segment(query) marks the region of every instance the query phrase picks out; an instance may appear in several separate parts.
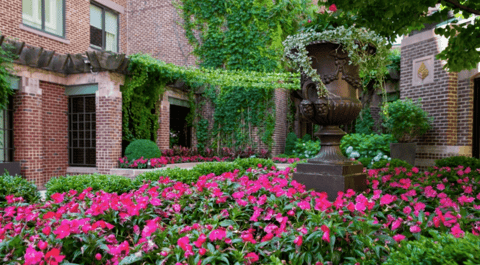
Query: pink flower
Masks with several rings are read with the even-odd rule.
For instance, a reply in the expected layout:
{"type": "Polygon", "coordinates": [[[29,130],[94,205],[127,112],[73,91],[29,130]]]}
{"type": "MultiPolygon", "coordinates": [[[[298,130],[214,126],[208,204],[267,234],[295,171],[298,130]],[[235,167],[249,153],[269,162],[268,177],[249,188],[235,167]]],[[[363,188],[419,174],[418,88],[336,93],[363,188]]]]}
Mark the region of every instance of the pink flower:
{"type": "Polygon", "coordinates": [[[391,231],[398,229],[396,228],[400,227],[403,221],[403,219],[401,218],[396,219],[398,220],[393,221],[391,230],[393,230],[391,231]]]}
{"type": "Polygon", "coordinates": [[[405,208],[404,206],[403,212],[407,215],[409,215],[410,214],[412,210],[410,206],[406,206],[405,208]]]}
{"type": "Polygon", "coordinates": [[[179,238],[177,242],[177,245],[185,251],[186,251],[192,248],[191,247],[189,244],[189,240],[188,236],[184,236],[184,237],[179,238]]]}
{"type": "Polygon", "coordinates": [[[25,256],[24,254],[25,261],[25,265],[32,265],[37,264],[41,261],[44,256],[43,252],[39,251],[36,251],[33,247],[29,246],[26,251],[25,256]]]}
{"type": "Polygon", "coordinates": [[[410,227],[410,232],[413,233],[419,233],[421,232],[421,228],[419,226],[415,225],[410,227]]]}
{"type": "Polygon", "coordinates": [[[226,231],[222,229],[216,229],[211,232],[209,236],[210,241],[221,240],[226,237],[226,231]]]}
{"type": "Polygon", "coordinates": [[[48,247],[48,243],[45,241],[40,240],[38,244],[39,249],[42,250],[46,249],[48,247]]]}
{"type": "Polygon", "coordinates": [[[462,230],[461,229],[459,224],[458,223],[454,225],[451,229],[451,233],[457,238],[463,238],[465,236],[465,232],[462,230]]]}
{"type": "Polygon", "coordinates": [[[198,238],[194,243],[194,245],[198,248],[200,248],[204,242],[205,242],[207,237],[206,236],[205,234],[201,234],[198,238]]]}
{"type": "Polygon", "coordinates": [[[255,262],[259,260],[259,258],[257,254],[253,252],[248,253],[245,257],[246,261],[247,259],[247,264],[250,264],[255,262]]]}
{"type": "Polygon", "coordinates": [[[98,252],[95,256],[95,259],[100,260],[102,259],[102,255],[99,253],[98,252]]]}
{"type": "Polygon", "coordinates": [[[398,235],[393,236],[393,238],[397,243],[405,239],[405,236],[401,234],[396,234],[398,235]]]}
{"type": "Polygon", "coordinates": [[[394,201],[396,198],[396,197],[389,194],[385,194],[385,195],[381,197],[380,201],[380,205],[387,205],[394,201]]]}
{"type": "Polygon", "coordinates": [[[205,248],[200,248],[199,250],[199,254],[203,256],[207,251],[205,248]]]}
{"type": "Polygon", "coordinates": [[[442,191],[443,190],[445,189],[445,185],[442,183],[438,184],[437,185],[437,189],[442,191]]]}
{"type": "Polygon", "coordinates": [[[55,203],[59,203],[63,202],[64,198],[64,194],[62,193],[63,194],[58,193],[54,193],[56,194],[51,195],[51,197],[54,201],[55,203]]]}
{"type": "Polygon", "coordinates": [[[322,241],[323,240],[327,242],[330,242],[330,236],[329,234],[330,230],[326,225],[322,225],[321,228],[321,229],[324,233],[322,237],[322,241]]]}
{"type": "Polygon", "coordinates": [[[48,265],[58,265],[60,261],[61,263],[65,257],[65,255],[60,255],[60,250],[56,248],[54,248],[50,250],[50,251],[46,253],[45,258],[46,261],[48,265]]]}
{"type": "Polygon", "coordinates": [[[303,241],[303,237],[302,236],[298,236],[294,239],[293,243],[297,245],[297,246],[301,246],[303,241]]]}
{"type": "Polygon", "coordinates": [[[332,4],[329,8],[330,11],[335,12],[337,11],[337,8],[335,4],[332,4]]]}

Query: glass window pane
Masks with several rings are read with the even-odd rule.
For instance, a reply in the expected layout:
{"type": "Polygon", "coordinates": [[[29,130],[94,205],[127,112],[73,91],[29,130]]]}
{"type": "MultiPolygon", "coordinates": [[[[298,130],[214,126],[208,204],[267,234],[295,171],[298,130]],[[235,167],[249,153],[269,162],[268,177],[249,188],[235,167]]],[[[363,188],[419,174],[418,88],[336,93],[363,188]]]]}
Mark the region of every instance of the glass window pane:
{"type": "Polygon", "coordinates": [[[41,15],[41,0],[22,0],[22,15],[23,23],[26,25],[34,27],[40,29],[42,29],[41,15]]]}
{"type": "Polygon", "coordinates": [[[106,41],[106,45],[105,50],[110,51],[117,52],[117,47],[118,21],[118,17],[116,14],[107,11],[105,14],[105,21],[106,41]]]}
{"type": "Polygon", "coordinates": [[[45,0],[45,31],[61,36],[63,36],[63,0],[45,0]]]}
{"type": "Polygon", "coordinates": [[[102,29],[102,9],[94,5],[90,5],[90,25],[95,27],[99,29],[102,29]]]}

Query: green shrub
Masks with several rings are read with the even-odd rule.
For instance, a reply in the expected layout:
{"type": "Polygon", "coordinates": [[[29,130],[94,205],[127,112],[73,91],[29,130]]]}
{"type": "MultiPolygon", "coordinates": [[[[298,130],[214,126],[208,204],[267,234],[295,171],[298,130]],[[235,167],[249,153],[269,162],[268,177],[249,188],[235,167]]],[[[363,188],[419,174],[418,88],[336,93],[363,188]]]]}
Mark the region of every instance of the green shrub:
{"type": "Polygon", "coordinates": [[[5,196],[9,195],[13,195],[16,197],[21,197],[28,203],[34,203],[38,201],[39,197],[39,193],[37,189],[36,185],[19,176],[12,176],[5,174],[0,177],[0,206],[3,206],[6,202],[5,196]]]}
{"type": "Polygon", "coordinates": [[[234,163],[239,166],[236,168],[240,169],[240,167],[246,170],[246,169],[251,168],[257,168],[260,163],[264,168],[265,166],[270,169],[273,166],[275,166],[275,164],[272,160],[268,159],[256,158],[246,158],[244,159],[236,159],[234,162],[234,163]]]}
{"type": "Polygon", "coordinates": [[[106,175],[94,174],[92,175],[77,175],[61,177],[56,177],[51,179],[46,183],[47,193],[47,198],[49,198],[52,194],[56,193],[60,193],[67,192],[71,190],[75,190],[80,192],[87,188],[91,187],[93,191],[98,191],[102,190],[111,193],[115,192],[119,194],[127,192],[132,189],[132,182],[130,179],[123,176],[111,175],[106,175]]]}
{"type": "Polygon", "coordinates": [[[145,159],[156,158],[161,157],[161,152],[155,142],[154,142],[150,140],[143,139],[139,140],[136,140],[130,143],[127,147],[125,151],[125,155],[130,162],[131,162],[142,157],[145,159]]]}
{"type": "Polygon", "coordinates": [[[305,137],[297,140],[293,153],[296,157],[303,158],[311,158],[315,156],[319,153],[321,148],[320,141],[304,140],[307,138],[305,137]]]}
{"type": "Polygon", "coordinates": [[[361,164],[362,163],[363,166],[368,168],[370,165],[373,158],[371,157],[361,157],[363,158],[359,158],[358,160],[361,164]]]}
{"type": "Polygon", "coordinates": [[[398,167],[403,167],[409,170],[410,170],[414,167],[405,161],[398,159],[391,159],[390,161],[386,160],[382,160],[374,163],[374,164],[370,167],[374,169],[387,168],[387,167],[391,169],[398,167]]]}
{"type": "Polygon", "coordinates": [[[418,136],[425,134],[430,129],[433,118],[428,116],[428,112],[424,111],[421,106],[420,101],[414,102],[409,99],[404,100],[398,100],[385,104],[382,108],[381,116],[383,121],[382,125],[388,130],[386,131],[390,133],[400,142],[411,142],[418,136]]]}
{"type": "Polygon", "coordinates": [[[407,264],[471,264],[480,264],[480,241],[480,237],[468,233],[462,238],[456,238],[450,234],[439,234],[435,231],[430,231],[432,238],[421,236],[419,240],[402,242],[396,251],[392,252],[384,264],[388,265],[407,264]]]}
{"type": "Polygon", "coordinates": [[[302,139],[303,142],[311,141],[312,139],[310,134],[305,134],[302,139]]]}
{"type": "Polygon", "coordinates": [[[193,167],[192,171],[196,172],[198,177],[203,175],[207,175],[211,173],[213,173],[216,175],[220,175],[226,172],[232,172],[236,169],[244,170],[239,165],[233,162],[207,162],[205,163],[200,163],[193,167]]]}
{"type": "Polygon", "coordinates": [[[480,168],[480,160],[476,158],[471,157],[459,156],[452,156],[454,157],[450,157],[441,159],[435,161],[435,165],[439,167],[449,167],[453,168],[457,167],[461,165],[465,167],[469,167],[473,170],[480,168]]]}
{"type": "Polygon", "coordinates": [[[167,168],[159,170],[151,171],[143,173],[139,175],[133,180],[132,185],[137,188],[141,186],[145,182],[151,181],[152,182],[158,181],[160,177],[168,177],[173,180],[180,181],[186,183],[196,182],[200,176],[197,171],[192,170],[177,168],[167,168]]]}
{"type": "Polygon", "coordinates": [[[390,155],[390,143],[394,143],[398,141],[390,134],[372,134],[368,135],[364,134],[352,133],[354,134],[348,134],[343,137],[341,141],[340,147],[344,155],[348,156],[347,152],[347,148],[351,146],[354,151],[358,152],[359,156],[357,157],[373,157],[377,155],[379,151],[388,156],[390,155]]]}
{"type": "Polygon", "coordinates": [[[355,132],[361,134],[365,134],[369,135],[374,133],[373,129],[374,125],[374,121],[372,117],[370,108],[364,108],[360,113],[357,119],[356,118],[355,128],[355,132]]]}
{"type": "Polygon", "coordinates": [[[288,155],[292,155],[295,148],[296,140],[297,142],[297,137],[295,133],[294,132],[290,132],[287,136],[286,140],[285,149],[285,154],[288,155]]]}

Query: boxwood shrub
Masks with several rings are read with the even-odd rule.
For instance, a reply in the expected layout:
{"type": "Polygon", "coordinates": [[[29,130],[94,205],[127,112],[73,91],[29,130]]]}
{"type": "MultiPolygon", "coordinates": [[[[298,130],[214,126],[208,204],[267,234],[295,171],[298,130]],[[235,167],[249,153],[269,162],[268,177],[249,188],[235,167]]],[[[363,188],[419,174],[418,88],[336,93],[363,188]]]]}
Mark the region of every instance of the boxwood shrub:
{"type": "Polygon", "coordinates": [[[38,201],[40,197],[36,185],[19,176],[12,176],[5,174],[0,176],[0,206],[3,206],[6,202],[6,195],[13,195],[16,197],[21,197],[28,203],[34,203],[38,201]]]}
{"type": "Polygon", "coordinates": [[[480,237],[468,233],[462,238],[456,238],[451,234],[441,234],[436,231],[432,230],[428,232],[432,235],[432,239],[421,235],[420,240],[402,242],[397,250],[391,253],[388,259],[384,264],[388,265],[431,264],[480,264],[480,241],[480,237]]]}
{"type": "Polygon", "coordinates": [[[393,169],[397,167],[403,167],[407,169],[408,170],[410,170],[414,167],[405,161],[400,159],[391,159],[390,161],[384,160],[379,161],[374,163],[371,168],[374,169],[386,168],[387,167],[391,169],[393,169]]]}
{"type": "Polygon", "coordinates": [[[439,167],[449,167],[454,168],[460,165],[464,166],[465,168],[470,167],[472,171],[473,170],[480,168],[480,160],[476,158],[471,157],[459,156],[454,156],[450,157],[441,159],[435,161],[435,165],[439,167]]]}
{"type": "Polygon", "coordinates": [[[161,157],[161,152],[156,143],[150,140],[142,139],[138,140],[136,140],[130,143],[127,147],[125,151],[125,155],[127,158],[129,162],[131,162],[142,157],[145,159],[156,158],[161,157]]]}
{"type": "Polygon", "coordinates": [[[91,175],[76,175],[61,177],[56,177],[51,179],[46,183],[47,193],[47,198],[49,198],[52,194],[56,193],[60,193],[67,192],[71,190],[75,190],[80,192],[89,187],[96,191],[102,190],[106,192],[112,193],[116,192],[118,194],[124,193],[129,191],[133,188],[132,184],[132,180],[124,176],[110,175],[93,174],[91,175]]]}

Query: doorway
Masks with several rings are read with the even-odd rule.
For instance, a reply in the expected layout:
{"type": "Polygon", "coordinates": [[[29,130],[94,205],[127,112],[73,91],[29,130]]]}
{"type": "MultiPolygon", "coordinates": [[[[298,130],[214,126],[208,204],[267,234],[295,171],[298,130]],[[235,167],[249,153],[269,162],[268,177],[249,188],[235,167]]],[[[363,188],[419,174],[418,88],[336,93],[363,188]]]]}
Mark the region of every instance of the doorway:
{"type": "Polygon", "coordinates": [[[186,119],[190,112],[190,108],[171,104],[170,107],[170,149],[175,145],[191,148],[191,127],[188,123],[186,119]]]}
{"type": "Polygon", "coordinates": [[[474,79],[473,103],[473,126],[472,147],[472,157],[479,158],[480,158],[480,103],[480,78],[476,78],[478,79],[474,79]]]}

